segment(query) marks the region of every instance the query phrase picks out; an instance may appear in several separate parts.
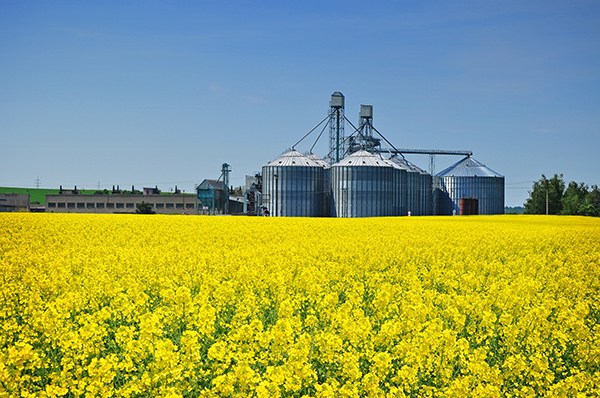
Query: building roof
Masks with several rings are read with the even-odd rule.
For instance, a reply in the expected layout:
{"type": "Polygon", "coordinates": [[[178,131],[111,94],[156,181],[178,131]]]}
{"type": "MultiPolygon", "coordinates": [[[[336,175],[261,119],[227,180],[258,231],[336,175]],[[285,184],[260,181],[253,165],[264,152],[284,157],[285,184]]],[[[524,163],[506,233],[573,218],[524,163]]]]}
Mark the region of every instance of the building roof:
{"type": "Polygon", "coordinates": [[[212,179],[205,179],[202,183],[198,185],[197,190],[201,190],[199,189],[205,190],[210,189],[223,191],[224,189],[223,181],[216,180],[212,179]]]}
{"type": "Polygon", "coordinates": [[[442,177],[504,177],[496,172],[469,156],[468,156],[437,174],[437,176],[442,177]]]}
{"type": "Polygon", "coordinates": [[[388,160],[384,159],[380,156],[377,156],[365,150],[360,150],[353,153],[347,157],[341,160],[337,163],[332,166],[359,166],[392,167],[388,160]]]}
{"type": "Polygon", "coordinates": [[[283,154],[276,159],[272,161],[265,165],[265,167],[282,166],[293,166],[316,167],[322,167],[321,165],[303,155],[299,152],[293,149],[283,154]]]}

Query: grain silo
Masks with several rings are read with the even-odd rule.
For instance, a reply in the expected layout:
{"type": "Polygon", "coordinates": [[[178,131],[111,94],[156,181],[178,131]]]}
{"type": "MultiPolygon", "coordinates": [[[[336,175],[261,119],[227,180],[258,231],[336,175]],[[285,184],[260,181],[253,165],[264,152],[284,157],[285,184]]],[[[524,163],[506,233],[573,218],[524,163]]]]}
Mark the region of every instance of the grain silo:
{"type": "Polygon", "coordinates": [[[388,216],[394,215],[395,191],[394,182],[395,170],[389,162],[364,150],[360,150],[343,159],[331,167],[330,181],[332,193],[331,216],[336,217],[365,217],[388,216]]]}
{"type": "Polygon", "coordinates": [[[319,165],[323,168],[323,185],[322,200],[323,206],[322,215],[326,217],[330,215],[331,192],[330,183],[330,173],[331,165],[323,159],[316,155],[311,152],[306,155],[307,158],[313,161],[319,165]]]}
{"type": "Polygon", "coordinates": [[[423,188],[422,209],[421,215],[427,216],[429,215],[433,215],[433,176],[425,171],[421,176],[422,186],[423,188]]]}
{"type": "Polygon", "coordinates": [[[409,211],[411,215],[421,215],[422,211],[421,195],[422,185],[422,170],[401,156],[395,155],[389,159],[393,162],[403,168],[406,172],[406,212],[400,215],[407,215],[409,211]]]}
{"type": "Polygon", "coordinates": [[[263,181],[263,204],[272,216],[320,217],[324,215],[323,193],[324,189],[324,167],[295,150],[290,150],[271,162],[262,167],[263,181]]]}
{"type": "MultiPolygon", "coordinates": [[[[505,184],[504,177],[468,155],[460,161],[442,171],[436,175],[436,190],[439,195],[437,199],[438,205],[437,214],[444,215],[460,214],[460,199],[473,199],[478,201],[477,214],[483,215],[504,214],[504,188],[505,184]]],[[[470,214],[475,213],[471,209],[470,214]]]]}
{"type": "Polygon", "coordinates": [[[414,172],[403,157],[398,155],[394,155],[388,160],[397,167],[401,175],[399,183],[395,184],[396,191],[399,197],[401,204],[399,211],[396,215],[401,216],[407,216],[413,203],[410,200],[410,185],[413,180],[413,176],[414,172]]]}
{"type": "Polygon", "coordinates": [[[417,207],[418,211],[415,215],[423,216],[432,214],[432,177],[429,173],[412,163],[408,161],[407,162],[414,171],[418,173],[418,176],[416,180],[417,186],[415,189],[415,198],[418,204],[417,207]]]}
{"type": "Polygon", "coordinates": [[[387,163],[391,165],[393,169],[393,179],[392,184],[393,196],[392,211],[390,215],[397,216],[407,215],[407,171],[400,165],[395,163],[389,159],[384,159],[387,163]]]}

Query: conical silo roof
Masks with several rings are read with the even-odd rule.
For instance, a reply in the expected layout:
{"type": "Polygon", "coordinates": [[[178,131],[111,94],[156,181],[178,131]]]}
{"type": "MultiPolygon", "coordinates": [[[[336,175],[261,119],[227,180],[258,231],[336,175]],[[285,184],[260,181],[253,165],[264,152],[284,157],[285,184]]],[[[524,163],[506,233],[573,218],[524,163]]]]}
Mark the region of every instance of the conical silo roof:
{"type": "Polygon", "coordinates": [[[415,171],[420,173],[421,174],[429,174],[428,172],[423,169],[422,169],[413,163],[409,161],[406,161],[409,166],[415,171]]]}
{"type": "Polygon", "coordinates": [[[420,173],[422,169],[420,169],[413,164],[402,157],[397,155],[393,155],[389,160],[399,166],[403,169],[409,172],[413,172],[420,173]]]}
{"type": "Polygon", "coordinates": [[[438,177],[504,177],[496,172],[469,156],[468,156],[437,174],[438,177]]]}
{"type": "Polygon", "coordinates": [[[325,168],[329,168],[331,165],[327,162],[313,153],[310,153],[306,155],[307,158],[313,161],[321,166],[325,168]]]}
{"type": "Polygon", "coordinates": [[[303,155],[299,152],[295,150],[290,150],[264,166],[264,167],[285,166],[299,166],[318,167],[322,167],[321,165],[303,155]]]}
{"type": "Polygon", "coordinates": [[[388,161],[380,157],[378,157],[365,150],[360,150],[339,161],[333,166],[364,166],[387,167],[392,167],[388,162],[388,161]]]}

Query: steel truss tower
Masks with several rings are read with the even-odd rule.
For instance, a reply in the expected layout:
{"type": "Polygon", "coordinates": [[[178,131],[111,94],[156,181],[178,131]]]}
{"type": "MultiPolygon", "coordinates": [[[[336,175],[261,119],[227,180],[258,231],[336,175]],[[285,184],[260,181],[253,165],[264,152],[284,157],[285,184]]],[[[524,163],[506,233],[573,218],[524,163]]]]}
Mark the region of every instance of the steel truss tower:
{"type": "Polygon", "coordinates": [[[377,153],[381,151],[381,143],[380,139],[374,137],[373,134],[374,129],[372,120],[373,120],[373,105],[361,105],[361,110],[359,116],[359,126],[356,132],[356,135],[349,136],[349,138],[347,147],[348,153],[353,153],[361,150],[365,150],[372,153],[377,153]]]}
{"type": "Polygon", "coordinates": [[[345,99],[342,93],[337,91],[332,94],[331,98],[329,116],[330,117],[329,124],[330,128],[329,141],[329,154],[327,156],[331,163],[337,163],[344,157],[345,149],[344,124],[344,101],[345,99]]]}
{"type": "Polygon", "coordinates": [[[231,171],[229,164],[223,162],[222,167],[222,173],[223,179],[224,193],[225,201],[224,205],[223,214],[229,214],[229,174],[231,171]]]}

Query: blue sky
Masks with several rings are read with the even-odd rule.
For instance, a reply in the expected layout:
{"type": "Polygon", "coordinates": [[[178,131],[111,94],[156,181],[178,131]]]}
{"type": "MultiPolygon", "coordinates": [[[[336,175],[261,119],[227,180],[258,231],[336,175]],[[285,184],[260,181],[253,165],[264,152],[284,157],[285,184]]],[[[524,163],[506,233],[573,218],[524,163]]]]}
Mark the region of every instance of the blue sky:
{"type": "MultiPolygon", "coordinates": [[[[491,1],[373,1],[231,2],[171,1],[1,1],[0,11],[0,186],[34,187],[39,176],[41,188],[78,187],[87,189],[157,185],[166,192],[176,186],[188,192],[205,178],[218,178],[224,161],[232,165],[231,185],[244,185],[244,176],[258,170],[292,145],[326,116],[332,92],[341,91],[346,97],[346,116],[356,125],[361,104],[373,104],[374,126],[399,148],[472,150],[474,158],[506,177],[506,205],[523,205],[533,181],[545,174],[563,173],[565,180],[600,184],[600,3],[596,1],[491,1]]],[[[436,172],[457,161],[460,157],[436,156],[436,172]]],[[[427,170],[429,157],[416,155],[406,157],[427,170]]],[[[324,135],[313,151],[322,157],[327,151],[327,139],[324,135]]],[[[316,133],[296,148],[304,152],[312,146],[316,133]]]]}

